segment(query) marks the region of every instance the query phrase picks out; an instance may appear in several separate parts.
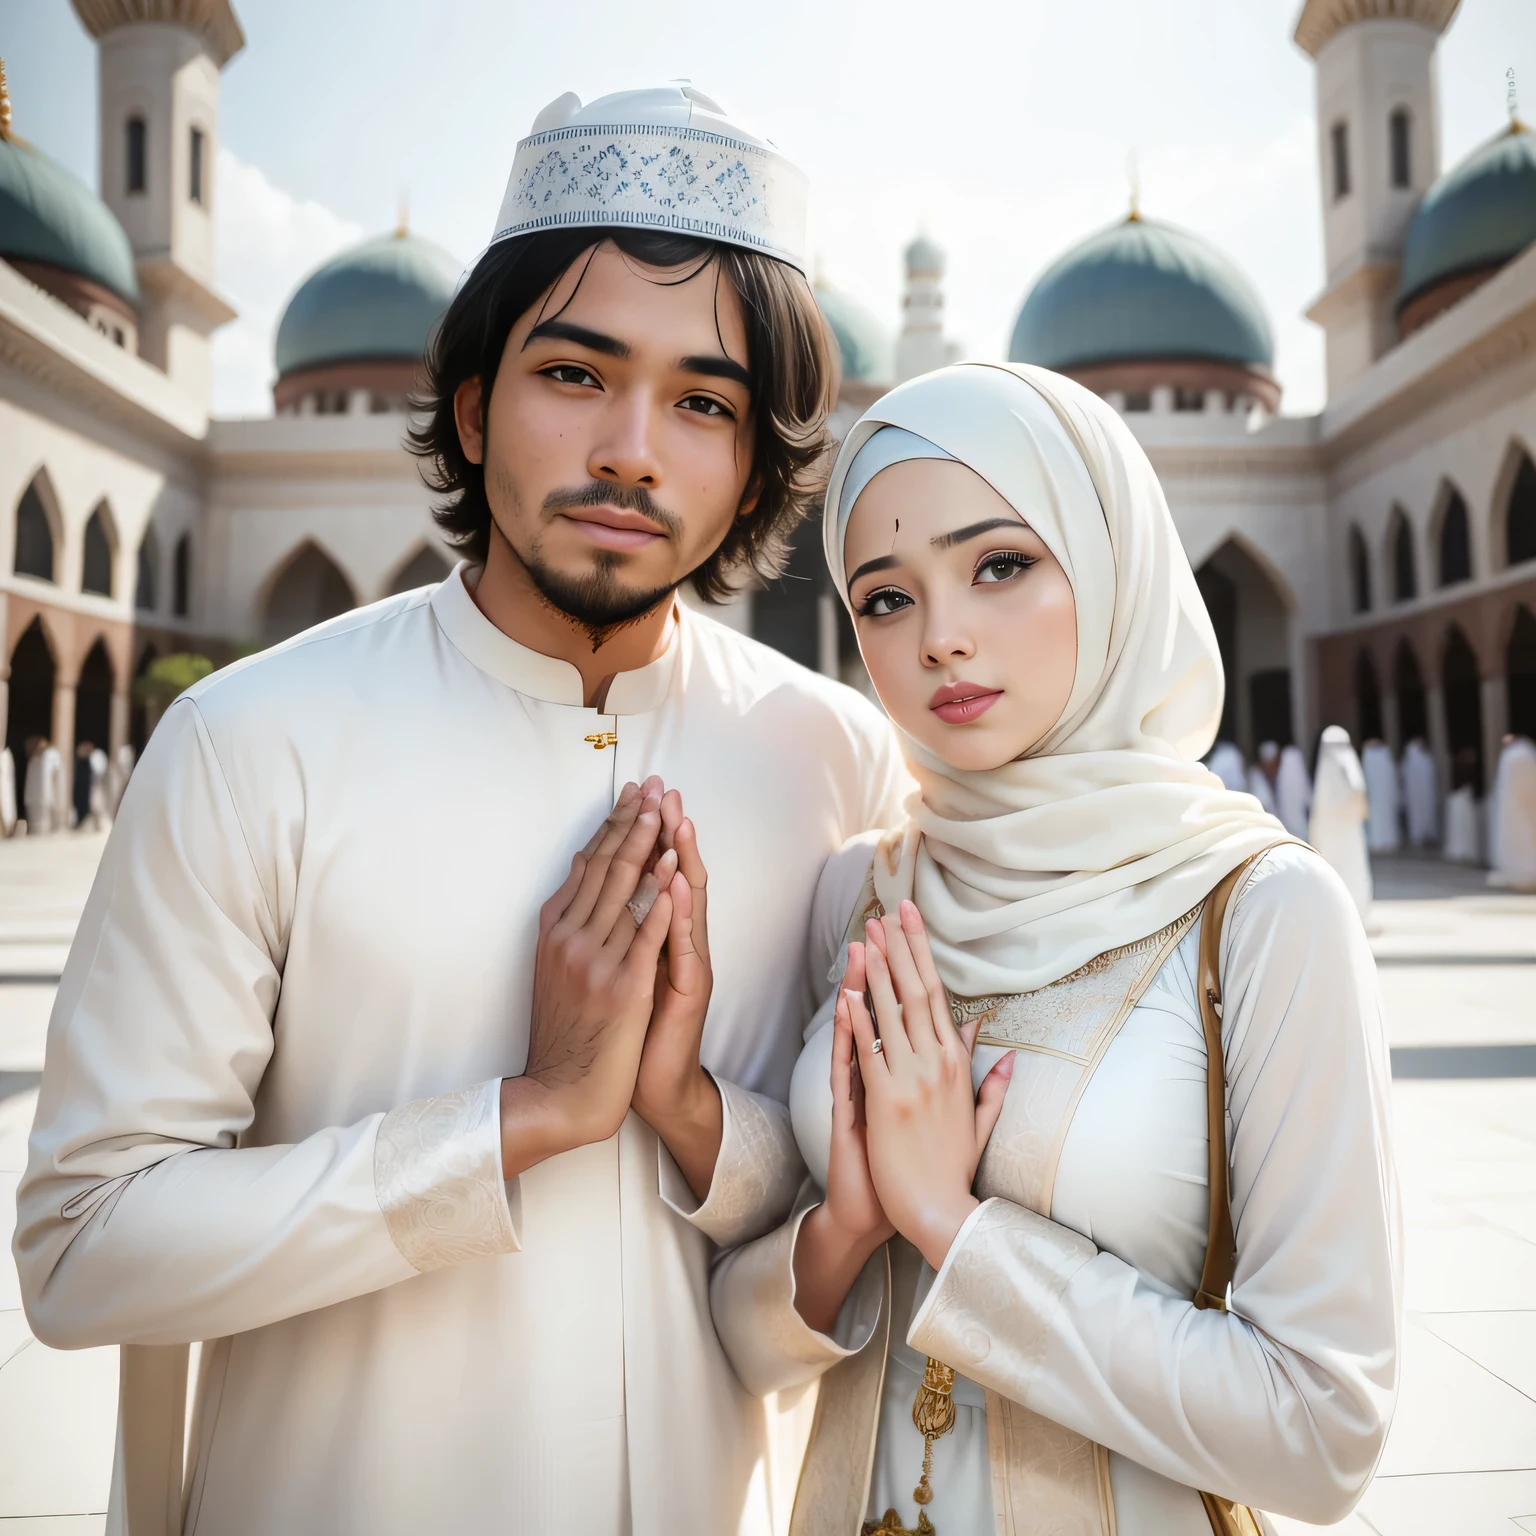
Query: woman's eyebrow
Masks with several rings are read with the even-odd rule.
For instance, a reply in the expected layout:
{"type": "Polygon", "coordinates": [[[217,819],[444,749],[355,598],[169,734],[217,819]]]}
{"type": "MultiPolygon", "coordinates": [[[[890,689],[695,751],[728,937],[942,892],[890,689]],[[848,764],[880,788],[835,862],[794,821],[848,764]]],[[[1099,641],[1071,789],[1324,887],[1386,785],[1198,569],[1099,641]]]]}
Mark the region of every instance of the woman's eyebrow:
{"type": "Polygon", "coordinates": [[[849,576],[847,584],[849,589],[864,575],[896,567],[899,563],[896,557],[889,555],[883,557],[879,557],[863,563],[849,576]]]}
{"type": "Polygon", "coordinates": [[[930,539],[931,546],[940,550],[947,550],[976,537],[999,528],[1020,529],[1029,526],[1016,518],[994,517],[930,539]]]}

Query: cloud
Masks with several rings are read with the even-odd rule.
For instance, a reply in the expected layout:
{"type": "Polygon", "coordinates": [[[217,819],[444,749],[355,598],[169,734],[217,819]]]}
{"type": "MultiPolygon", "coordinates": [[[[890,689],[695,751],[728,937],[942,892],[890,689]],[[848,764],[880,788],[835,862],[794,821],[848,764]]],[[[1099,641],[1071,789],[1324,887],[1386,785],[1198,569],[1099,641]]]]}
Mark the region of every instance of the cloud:
{"type": "Polygon", "coordinates": [[[272,409],[273,349],[277,324],[293,289],[323,260],[363,238],[363,228],[313,201],[300,201],[272,183],[263,172],[221,147],[218,156],[218,189],[215,218],[215,266],[217,286],[239,312],[238,318],[215,334],[213,346],[214,413],[221,416],[269,415],[272,409]]]}

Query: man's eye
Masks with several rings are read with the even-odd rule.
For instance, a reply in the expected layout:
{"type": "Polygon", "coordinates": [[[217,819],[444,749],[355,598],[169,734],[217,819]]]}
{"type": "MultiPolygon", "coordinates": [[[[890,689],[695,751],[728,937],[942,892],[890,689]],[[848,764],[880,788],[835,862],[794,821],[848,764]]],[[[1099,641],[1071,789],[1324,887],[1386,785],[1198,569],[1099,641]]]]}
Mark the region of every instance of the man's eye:
{"type": "Polygon", "coordinates": [[[912,605],[912,599],[898,589],[876,589],[866,596],[858,606],[858,616],[863,617],[874,617],[887,616],[912,605]]]}
{"type": "Polygon", "coordinates": [[[1036,563],[1034,558],[1015,552],[1000,552],[985,557],[979,564],[974,578],[974,582],[1004,582],[1016,576],[1036,563]]]}
{"type": "Polygon", "coordinates": [[[681,402],[682,408],[708,416],[726,416],[731,414],[719,400],[701,395],[688,396],[681,402]]]}
{"type": "Polygon", "coordinates": [[[544,370],[545,376],[565,384],[594,386],[597,382],[595,376],[586,368],[572,364],[560,364],[544,370]]]}

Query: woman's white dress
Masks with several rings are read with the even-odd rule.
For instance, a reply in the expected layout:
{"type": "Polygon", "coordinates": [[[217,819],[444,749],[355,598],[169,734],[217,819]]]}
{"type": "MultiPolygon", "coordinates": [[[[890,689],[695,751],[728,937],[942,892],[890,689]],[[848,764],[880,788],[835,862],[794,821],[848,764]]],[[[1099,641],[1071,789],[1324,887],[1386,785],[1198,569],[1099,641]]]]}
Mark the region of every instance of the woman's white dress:
{"type": "MultiPolygon", "coordinates": [[[[1399,1215],[1388,1144],[1389,1074],[1373,963],[1349,894],[1312,850],[1290,845],[1267,854],[1230,910],[1223,955],[1232,1203],[1239,1253],[1230,1314],[1193,1310],[1207,1237],[1206,1060],[1196,985],[1200,923],[1189,925],[1103,1051],[1066,1123],[1046,1220],[1007,1198],[1014,1165],[1022,1163],[1029,1096],[1050,1055],[1020,1049],[1004,1110],[977,1178],[984,1202],[962,1229],[937,1277],[900,1238],[892,1242],[893,1327],[867,1517],[893,1506],[910,1525],[923,1448],[909,1412],[928,1352],[957,1367],[957,1426],[935,1445],[931,1518],[940,1536],[996,1530],[983,1386],[1107,1448],[1117,1536],[1209,1536],[1198,1487],[1316,1522],[1339,1520],[1370,1479],[1394,1401],[1400,1292],[1399,1215]]],[[[856,1350],[871,1334],[876,1262],[860,1277],[831,1337],[812,1332],[793,1309],[792,1231],[784,1229],[723,1258],[711,1287],[718,1331],[748,1388],[766,1392],[808,1378],[856,1350]]],[[[795,1132],[813,1179],[824,1185],[830,1126],[830,999],[810,1028],[790,1096],[795,1132]]],[[[829,863],[813,915],[814,939],[834,957],[870,858],[868,842],[851,845],[829,863]]],[[[979,1080],[1003,1052],[979,1046],[972,1074],[979,1080]]]]}

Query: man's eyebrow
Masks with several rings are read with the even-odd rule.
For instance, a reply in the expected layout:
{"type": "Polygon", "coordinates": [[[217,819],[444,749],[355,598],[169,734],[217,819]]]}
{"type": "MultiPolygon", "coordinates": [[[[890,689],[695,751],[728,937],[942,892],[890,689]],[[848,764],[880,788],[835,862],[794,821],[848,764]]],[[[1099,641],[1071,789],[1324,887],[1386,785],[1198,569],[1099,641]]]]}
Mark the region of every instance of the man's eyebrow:
{"type": "Polygon", "coordinates": [[[681,371],[729,380],[738,383],[750,391],[752,386],[751,376],[746,368],[726,356],[705,354],[681,357],[679,364],[681,371]]]}
{"type": "Polygon", "coordinates": [[[954,531],[936,536],[930,540],[931,547],[941,550],[947,550],[976,537],[999,528],[1018,529],[1028,527],[1020,519],[996,517],[973,524],[954,531]]]}
{"type": "Polygon", "coordinates": [[[553,318],[533,327],[525,340],[524,347],[536,340],[543,339],[564,340],[605,355],[623,359],[632,353],[629,344],[618,338],[557,318],[553,318]]]}
{"type": "Polygon", "coordinates": [[[848,586],[850,590],[854,583],[864,575],[897,567],[899,562],[895,556],[888,555],[883,557],[878,557],[860,565],[848,578],[848,586]]]}

